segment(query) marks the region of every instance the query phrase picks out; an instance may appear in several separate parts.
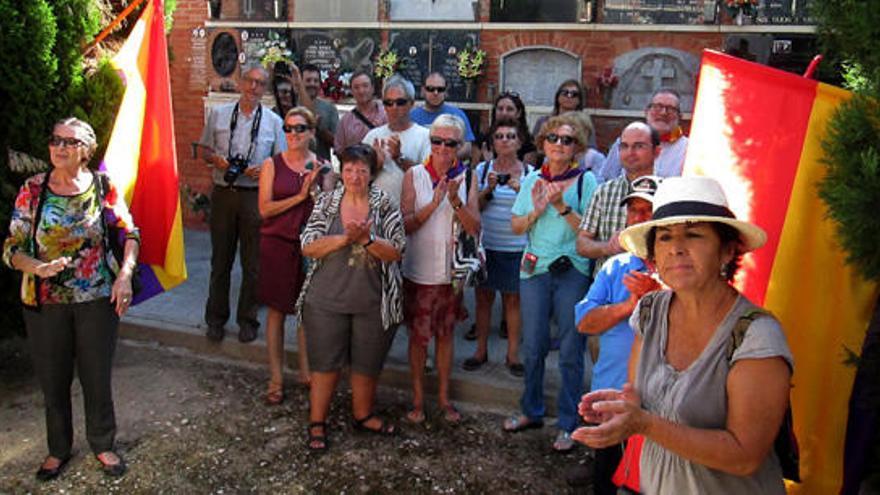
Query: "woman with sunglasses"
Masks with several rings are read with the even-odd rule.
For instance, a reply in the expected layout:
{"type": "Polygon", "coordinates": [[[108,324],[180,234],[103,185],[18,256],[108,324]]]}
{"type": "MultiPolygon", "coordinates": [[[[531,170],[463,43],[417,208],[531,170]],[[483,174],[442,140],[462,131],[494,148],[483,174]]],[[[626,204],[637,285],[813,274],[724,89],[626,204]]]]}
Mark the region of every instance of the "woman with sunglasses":
{"type": "MultiPolygon", "coordinates": [[[[517,154],[517,158],[527,164],[534,164],[538,153],[528,127],[526,109],[519,95],[513,92],[504,92],[497,96],[493,104],[491,116],[491,126],[501,120],[513,120],[519,129],[519,133],[523,140],[517,154]]],[[[490,160],[494,157],[493,142],[493,132],[481,136],[479,140],[479,146],[475,148],[472,158],[472,162],[477,163],[490,160]]]]}
{"type": "Polygon", "coordinates": [[[3,252],[3,261],[12,268],[23,272],[22,293],[24,317],[33,364],[44,398],[46,433],[49,453],[36,473],[37,480],[47,481],[57,477],[71,458],[73,435],[71,389],[75,368],[83,393],[87,441],[107,476],[122,476],[127,465],[114,450],[116,427],[111,381],[111,371],[119,318],[127,311],[133,296],[131,278],[138,259],[139,236],[121,194],[107,177],[88,170],[88,164],[97,147],[95,132],[90,125],[76,118],[67,118],[56,123],[49,141],[50,171],[30,177],[21,188],[16,199],[3,252]],[[122,266],[106,248],[108,231],[113,226],[125,234],[122,266]]]}
{"type": "Polygon", "coordinates": [[[552,113],[548,116],[542,116],[537,120],[532,132],[533,136],[538,134],[547,120],[551,117],[561,115],[567,112],[583,110],[585,103],[585,98],[584,89],[580,81],[573,79],[569,79],[560,84],[554,96],[554,107],[552,113]]]}
{"type": "Polygon", "coordinates": [[[496,120],[490,130],[496,157],[477,165],[475,174],[478,179],[482,234],[482,244],[486,251],[486,265],[488,277],[476,290],[476,333],[477,347],[474,355],[463,362],[463,368],[468,371],[477,370],[488,361],[488,339],[491,316],[496,290],[502,293],[503,313],[507,326],[507,350],[505,364],[511,374],[518,377],[523,376],[525,370],[518,357],[520,326],[519,266],[526,240],[526,235],[514,233],[511,228],[511,209],[521,184],[529,169],[516,155],[523,141],[520,127],[515,120],[496,120]]]}
{"type": "MultiPolygon", "coordinates": [[[[261,303],[267,305],[266,340],[270,377],[265,398],[266,405],[279,405],[284,400],[282,367],[284,355],[283,327],[285,316],[296,312],[294,306],[304,280],[303,260],[300,245],[300,233],[312,209],[311,190],[316,181],[323,180],[330,186],[329,165],[320,161],[308,148],[314,133],[316,121],[313,113],[304,107],[296,107],[287,112],[283,125],[288,149],[268,159],[263,163],[259,179],[258,206],[262,220],[260,234],[260,261],[258,285],[258,296],[261,303]]],[[[300,327],[298,335],[299,381],[307,384],[309,375],[304,331],[300,327]]]]}
{"type": "Polygon", "coordinates": [[[423,383],[427,349],[432,338],[436,338],[436,361],[439,381],[438,392],[442,417],[449,423],[458,423],[462,417],[449,400],[449,386],[453,357],[454,328],[461,303],[461,292],[453,289],[452,268],[454,222],[471,235],[479,235],[480,224],[476,182],[472,177],[469,185],[464,180],[471,175],[456,157],[465,132],[464,122],[456,116],[444,114],[437,117],[430,128],[431,153],[426,163],[409,168],[404,176],[401,205],[407,237],[407,245],[403,260],[405,321],[409,330],[408,350],[413,391],[412,409],[407,414],[407,421],[418,423],[425,421],[423,383]]]}
{"type": "Polygon", "coordinates": [[[542,427],[545,412],[543,388],[545,359],[550,347],[550,320],[556,320],[560,344],[558,360],[562,387],[558,394],[558,432],[552,448],[563,453],[573,447],[571,435],[578,423],[577,407],[582,391],[583,382],[585,338],[576,331],[573,308],[590,286],[591,261],[578,255],[576,249],[576,236],[582,216],[596,187],[596,181],[592,173],[580,167],[574,157],[585,148],[586,135],[576,121],[566,115],[549,118],[536,139],[547,158],[540,170],[530,173],[523,182],[512,209],[512,232],[527,235],[528,240],[520,267],[520,295],[530,304],[521,311],[525,373],[525,385],[520,404],[521,412],[504,421],[503,430],[510,432],[542,427]]]}
{"type": "Polygon", "coordinates": [[[396,428],[373,413],[373,402],[378,378],[399,323],[403,319],[399,260],[406,240],[400,212],[388,195],[370,182],[378,170],[376,153],[370,145],[356,144],[340,152],[342,186],[320,196],[302,235],[303,253],[313,259],[297,305],[297,313],[307,330],[311,373],[309,438],[307,448],[318,451],[327,449],[327,418],[333,393],[343,368],[350,367],[353,425],[356,430],[383,435],[396,434],[396,428]]]}

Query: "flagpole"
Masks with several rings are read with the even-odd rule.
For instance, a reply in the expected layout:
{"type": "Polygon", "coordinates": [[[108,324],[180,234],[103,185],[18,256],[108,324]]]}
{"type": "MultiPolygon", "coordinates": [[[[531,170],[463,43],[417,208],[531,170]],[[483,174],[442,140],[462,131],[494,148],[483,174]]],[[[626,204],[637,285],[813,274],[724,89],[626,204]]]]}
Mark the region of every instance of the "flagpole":
{"type": "Polygon", "coordinates": [[[145,0],[136,0],[130,4],[104,29],[99,33],[93,41],[84,47],[83,51],[83,55],[88,54],[96,45],[102,41],[126,18],[145,0]]]}

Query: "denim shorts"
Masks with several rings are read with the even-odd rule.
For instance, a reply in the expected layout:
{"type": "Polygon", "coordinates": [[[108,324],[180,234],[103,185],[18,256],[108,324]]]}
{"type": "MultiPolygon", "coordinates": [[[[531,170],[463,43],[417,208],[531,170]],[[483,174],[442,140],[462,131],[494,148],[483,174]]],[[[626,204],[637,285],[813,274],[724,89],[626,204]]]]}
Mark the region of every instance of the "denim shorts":
{"type": "Polygon", "coordinates": [[[520,273],[520,265],[523,252],[507,252],[490,250],[486,249],[486,260],[487,278],[484,282],[480,284],[480,287],[499,291],[503,293],[519,293],[520,273]]]}

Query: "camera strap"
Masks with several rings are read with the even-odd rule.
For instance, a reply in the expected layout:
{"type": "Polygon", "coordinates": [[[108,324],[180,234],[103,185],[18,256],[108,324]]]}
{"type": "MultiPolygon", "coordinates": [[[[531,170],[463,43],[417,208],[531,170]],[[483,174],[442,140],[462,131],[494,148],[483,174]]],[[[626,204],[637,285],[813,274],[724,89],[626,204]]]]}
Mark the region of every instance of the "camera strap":
{"type": "MultiPolygon", "coordinates": [[[[262,114],[262,105],[258,102],[252,124],[250,135],[250,142],[246,158],[247,162],[250,163],[254,150],[259,130],[262,114]]],[[[228,148],[229,155],[232,155],[232,145],[235,131],[237,126],[239,113],[239,103],[237,102],[234,107],[230,123],[230,134],[228,148]]]]}

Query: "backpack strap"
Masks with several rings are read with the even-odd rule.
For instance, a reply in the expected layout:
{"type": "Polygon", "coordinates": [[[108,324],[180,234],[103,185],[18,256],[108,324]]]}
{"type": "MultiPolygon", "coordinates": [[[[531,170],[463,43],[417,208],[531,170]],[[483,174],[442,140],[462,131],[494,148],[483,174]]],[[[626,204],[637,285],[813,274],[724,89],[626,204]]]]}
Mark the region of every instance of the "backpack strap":
{"type": "Polygon", "coordinates": [[[489,173],[489,169],[493,162],[493,160],[488,160],[490,161],[484,162],[485,166],[481,175],[480,182],[480,183],[484,188],[486,183],[488,174],[489,173]]]}
{"type": "Polygon", "coordinates": [[[757,308],[749,311],[739,317],[732,330],[731,335],[731,339],[728,344],[727,357],[728,362],[731,361],[736,350],[742,343],[748,329],[752,322],[761,317],[766,316],[771,316],[771,313],[763,309],[757,308]]]}
{"type": "Polygon", "coordinates": [[[582,198],[583,194],[582,189],[583,184],[584,176],[587,172],[585,171],[579,175],[577,183],[578,208],[582,207],[581,206],[582,198]]]}
{"type": "Polygon", "coordinates": [[[639,302],[639,327],[641,332],[644,333],[650,319],[654,302],[658,292],[651,292],[642,296],[639,302]]]}

